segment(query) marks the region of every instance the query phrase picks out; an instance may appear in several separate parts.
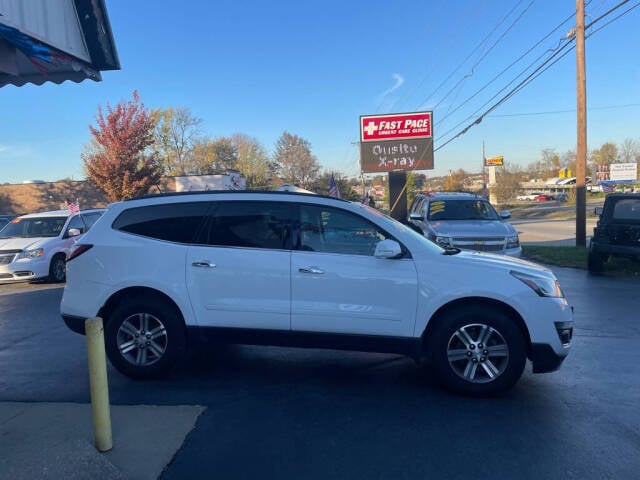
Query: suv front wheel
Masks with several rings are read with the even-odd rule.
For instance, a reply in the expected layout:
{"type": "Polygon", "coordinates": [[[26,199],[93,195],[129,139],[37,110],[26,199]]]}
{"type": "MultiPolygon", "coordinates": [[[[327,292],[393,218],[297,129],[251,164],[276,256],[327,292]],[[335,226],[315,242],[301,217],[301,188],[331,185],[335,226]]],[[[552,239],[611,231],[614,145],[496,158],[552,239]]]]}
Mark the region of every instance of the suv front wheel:
{"type": "Polygon", "coordinates": [[[522,375],[526,361],[527,346],[525,336],[516,323],[499,310],[482,305],[477,307],[464,307],[448,312],[438,319],[428,339],[429,353],[439,379],[444,386],[456,392],[468,395],[490,395],[502,392],[512,387],[522,375]]]}
{"type": "Polygon", "coordinates": [[[186,340],[184,324],[181,316],[174,306],[154,298],[143,296],[135,298],[127,298],[117,306],[109,316],[105,329],[105,348],[110,361],[118,371],[127,376],[140,379],[160,377],[167,373],[181,358],[186,348],[186,340]]]}

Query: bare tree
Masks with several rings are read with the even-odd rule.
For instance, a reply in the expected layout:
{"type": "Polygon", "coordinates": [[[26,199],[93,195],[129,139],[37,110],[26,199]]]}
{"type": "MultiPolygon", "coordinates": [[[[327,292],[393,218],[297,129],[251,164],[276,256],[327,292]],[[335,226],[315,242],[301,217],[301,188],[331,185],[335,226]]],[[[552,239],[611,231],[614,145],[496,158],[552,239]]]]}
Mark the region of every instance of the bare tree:
{"type": "Polygon", "coordinates": [[[285,183],[290,183],[304,188],[308,188],[318,176],[320,166],[316,158],[311,152],[311,145],[309,141],[298,136],[285,131],[277,141],[274,157],[275,166],[280,177],[285,183]]]}
{"type": "Polygon", "coordinates": [[[622,163],[630,163],[636,161],[636,160],[640,154],[640,142],[637,140],[629,138],[626,138],[620,146],[619,153],[619,158],[622,163]]]}
{"type": "Polygon", "coordinates": [[[192,115],[190,109],[186,107],[151,110],[151,115],[156,123],[155,134],[157,147],[165,169],[165,173],[169,175],[186,175],[193,169],[192,158],[194,145],[200,137],[200,132],[199,128],[202,120],[192,115]]]}

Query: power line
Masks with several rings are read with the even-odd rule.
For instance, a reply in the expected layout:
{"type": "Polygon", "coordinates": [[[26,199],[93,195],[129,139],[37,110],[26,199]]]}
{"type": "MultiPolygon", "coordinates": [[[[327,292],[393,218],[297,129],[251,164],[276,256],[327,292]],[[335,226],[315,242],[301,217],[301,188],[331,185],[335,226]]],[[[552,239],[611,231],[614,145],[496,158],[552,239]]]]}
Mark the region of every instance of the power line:
{"type": "MultiPolygon", "coordinates": [[[[463,135],[471,128],[475,125],[480,124],[483,118],[522,89],[541,74],[565,56],[576,46],[574,45],[551,63],[548,63],[557,56],[570,43],[566,43],[527,77],[497,102],[481,115],[473,122],[441,145],[434,149],[434,152],[442,148],[457,138],[463,135]]],[[[624,0],[584,27],[587,28],[593,25],[630,1],[631,0],[624,0]]],[[[640,2],[616,17],[618,18],[627,13],[640,4],[640,2]]],[[[576,40],[574,35],[571,40],[576,40]]],[[[591,36],[595,31],[587,35],[591,36]]]]}
{"type": "MultiPolygon", "coordinates": [[[[453,110],[448,112],[443,118],[438,120],[441,125],[444,121],[483,91],[521,60],[542,43],[546,40],[565,24],[574,17],[574,13],[572,13],[553,29],[535,44],[522,54],[515,60],[469,97],[463,101],[460,105],[453,110]]],[[[558,48],[559,48],[560,43],[555,49],[549,49],[539,56],[524,69],[516,78],[520,76],[529,68],[543,56],[550,51],[552,52],[558,48]]],[[[514,82],[514,78],[507,86],[514,82]]]]}
{"type": "Polygon", "coordinates": [[[419,103],[420,106],[428,102],[435,93],[452,78],[462,66],[475,54],[477,50],[481,48],[484,43],[486,43],[491,36],[505,21],[511,14],[524,0],[520,0],[498,23],[484,38],[469,54],[429,95],[426,99],[419,103]]]}
{"type": "MultiPolygon", "coordinates": [[[[575,113],[577,109],[573,109],[538,112],[521,113],[511,114],[489,115],[486,117],[490,118],[511,117],[534,116],[554,114],[571,113],[575,113]]],[[[614,105],[598,107],[589,107],[587,111],[600,110],[613,109],[633,107],[640,106],[640,103],[632,103],[630,104],[614,105]]]]}

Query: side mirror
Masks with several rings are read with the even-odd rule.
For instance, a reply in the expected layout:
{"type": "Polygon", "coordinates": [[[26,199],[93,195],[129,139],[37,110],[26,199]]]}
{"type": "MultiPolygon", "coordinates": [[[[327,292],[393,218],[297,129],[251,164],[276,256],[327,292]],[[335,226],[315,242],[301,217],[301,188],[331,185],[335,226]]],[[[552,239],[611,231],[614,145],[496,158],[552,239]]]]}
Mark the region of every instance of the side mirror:
{"type": "Polygon", "coordinates": [[[594,211],[595,215],[601,216],[603,212],[603,207],[595,207],[594,211]]]}
{"type": "Polygon", "coordinates": [[[393,240],[387,239],[381,241],[376,244],[374,255],[377,258],[383,258],[390,259],[399,257],[403,254],[399,243],[393,240]]]}
{"type": "Polygon", "coordinates": [[[506,210],[504,210],[500,212],[500,217],[503,219],[509,219],[511,216],[510,212],[506,210]]]}
{"type": "Polygon", "coordinates": [[[418,213],[414,212],[409,214],[409,220],[417,220],[421,221],[424,220],[422,216],[418,213]]]}
{"type": "Polygon", "coordinates": [[[77,236],[81,234],[80,230],[76,228],[70,228],[67,232],[66,238],[77,236]]]}

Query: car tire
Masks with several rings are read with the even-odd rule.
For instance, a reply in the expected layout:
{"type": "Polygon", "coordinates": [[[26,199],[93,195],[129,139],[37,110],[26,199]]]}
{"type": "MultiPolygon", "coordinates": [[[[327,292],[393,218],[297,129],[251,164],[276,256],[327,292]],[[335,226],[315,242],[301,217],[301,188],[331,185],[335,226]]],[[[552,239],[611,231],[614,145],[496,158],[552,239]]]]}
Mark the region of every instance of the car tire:
{"type": "Polygon", "coordinates": [[[128,297],[116,307],[108,317],[105,329],[105,346],[107,355],[111,363],[120,373],[135,379],[148,379],[162,377],[183,358],[186,348],[186,330],[182,316],[175,306],[164,300],[152,296],[128,297]]]}
{"type": "Polygon", "coordinates": [[[54,255],[50,263],[48,281],[56,283],[60,283],[65,282],[66,278],[66,259],[65,254],[59,253],[54,255]]]}
{"type": "Polygon", "coordinates": [[[447,312],[435,320],[435,324],[427,340],[428,353],[432,361],[437,376],[443,386],[456,393],[474,396],[488,396],[504,392],[513,386],[521,376],[525,366],[527,354],[527,341],[524,334],[514,320],[498,309],[483,305],[462,307],[447,312]]]}
{"type": "Polygon", "coordinates": [[[589,272],[594,273],[599,273],[603,272],[604,268],[604,264],[606,260],[606,256],[600,253],[595,252],[590,250],[588,256],[588,268],[589,272]]]}

